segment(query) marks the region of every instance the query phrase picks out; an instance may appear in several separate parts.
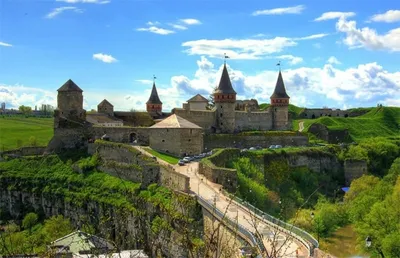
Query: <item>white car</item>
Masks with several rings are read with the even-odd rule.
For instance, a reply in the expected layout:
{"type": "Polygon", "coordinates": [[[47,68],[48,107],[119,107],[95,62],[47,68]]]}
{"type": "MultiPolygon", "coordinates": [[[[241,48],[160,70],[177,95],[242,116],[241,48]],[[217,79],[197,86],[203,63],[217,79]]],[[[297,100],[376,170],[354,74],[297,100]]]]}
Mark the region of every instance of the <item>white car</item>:
{"type": "Polygon", "coordinates": [[[270,144],[269,149],[275,149],[276,147],[276,145],[271,145],[270,144]]]}

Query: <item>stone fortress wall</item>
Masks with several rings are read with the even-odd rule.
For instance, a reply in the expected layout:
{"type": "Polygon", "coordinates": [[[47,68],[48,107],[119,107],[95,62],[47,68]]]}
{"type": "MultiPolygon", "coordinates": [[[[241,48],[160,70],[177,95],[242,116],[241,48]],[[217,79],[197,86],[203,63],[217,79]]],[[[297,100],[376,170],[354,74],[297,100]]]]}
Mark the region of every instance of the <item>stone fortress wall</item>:
{"type": "Polygon", "coordinates": [[[235,127],[236,131],[241,132],[239,131],[261,130],[271,130],[273,127],[273,122],[271,113],[268,111],[256,112],[258,111],[235,111],[235,127]]]}
{"type": "Polygon", "coordinates": [[[172,113],[176,114],[176,115],[185,119],[203,128],[205,132],[212,132],[212,128],[215,128],[216,113],[215,110],[190,110],[188,106],[187,109],[179,108],[177,108],[173,109],[172,113]]]}

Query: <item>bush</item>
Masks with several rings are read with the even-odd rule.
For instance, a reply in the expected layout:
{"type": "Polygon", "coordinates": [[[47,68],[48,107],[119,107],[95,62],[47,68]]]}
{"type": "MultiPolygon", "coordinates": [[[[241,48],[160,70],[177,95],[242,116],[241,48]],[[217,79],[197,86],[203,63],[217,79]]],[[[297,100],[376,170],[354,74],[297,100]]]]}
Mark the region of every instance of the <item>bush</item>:
{"type": "Polygon", "coordinates": [[[37,141],[36,137],[32,136],[29,138],[29,145],[33,147],[37,146],[37,141]]]}

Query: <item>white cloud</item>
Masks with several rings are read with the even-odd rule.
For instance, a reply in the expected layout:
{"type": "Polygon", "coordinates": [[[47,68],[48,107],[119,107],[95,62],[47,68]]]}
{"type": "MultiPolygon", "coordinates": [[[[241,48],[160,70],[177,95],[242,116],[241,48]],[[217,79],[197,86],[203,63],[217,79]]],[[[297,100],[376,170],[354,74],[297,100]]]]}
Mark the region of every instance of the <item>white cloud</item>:
{"type": "Polygon", "coordinates": [[[280,60],[278,59],[288,60],[290,65],[295,65],[299,63],[303,62],[303,58],[294,56],[292,55],[282,55],[274,57],[270,58],[272,59],[276,59],[280,60]]]}
{"type": "Polygon", "coordinates": [[[186,30],[187,28],[187,27],[182,25],[176,24],[170,24],[172,23],[168,24],[175,29],[182,30],[186,30]]]}
{"type": "Polygon", "coordinates": [[[327,60],[327,63],[332,64],[341,64],[341,63],[336,57],[332,56],[327,60]]]}
{"type": "Polygon", "coordinates": [[[384,34],[378,34],[375,30],[368,27],[361,28],[357,28],[356,21],[349,21],[342,17],[337,21],[336,26],[336,30],[340,32],[345,33],[346,37],[343,39],[343,43],[352,48],[364,48],[372,50],[386,50],[395,52],[400,51],[400,27],[391,30],[384,34]]]}
{"type": "Polygon", "coordinates": [[[186,18],[188,19],[180,19],[181,22],[187,25],[198,25],[202,23],[199,20],[191,18],[186,18]]]}
{"type": "MultiPolygon", "coordinates": [[[[252,38],[248,39],[234,39],[212,40],[205,39],[183,42],[181,46],[189,48],[184,51],[190,55],[204,55],[211,57],[222,58],[222,53],[226,53],[231,59],[251,59],[276,58],[270,54],[283,52],[286,48],[296,46],[298,40],[310,40],[324,37],[329,34],[316,34],[304,37],[295,38],[279,37],[268,39],[256,39],[252,38]]],[[[294,63],[299,63],[300,59],[298,57],[294,63]]]]}
{"type": "Polygon", "coordinates": [[[7,43],[3,42],[0,41],[0,46],[8,47],[12,47],[12,45],[7,43]]]}
{"type": "Polygon", "coordinates": [[[370,19],[370,21],[379,22],[393,23],[394,22],[400,21],[400,10],[389,10],[386,12],[381,14],[377,14],[373,15],[370,19]]]}
{"type": "Polygon", "coordinates": [[[309,40],[322,38],[327,36],[330,35],[325,33],[321,33],[319,34],[315,34],[308,36],[297,38],[293,38],[296,40],[309,40]]]}
{"type": "Polygon", "coordinates": [[[298,5],[296,6],[280,8],[269,9],[261,10],[254,11],[252,14],[253,16],[266,15],[273,15],[292,14],[300,14],[305,8],[305,6],[303,5],[298,5]]]}
{"type": "Polygon", "coordinates": [[[355,15],[357,15],[353,12],[325,12],[319,17],[313,20],[316,21],[322,21],[341,18],[346,18],[351,17],[355,15]]]}
{"type": "Polygon", "coordinates": [[[160,22],[156,21],[152,22],[153,21],[150,21],[146,23],[146,25],[151,26],[160,25],[160,22]]]}
{"type": "Polygon", "coordinates": [[[145,31],[161,35],[166,35],[171,34],[176,32],[171,30],[170,30],[154,26],[150,26],[152,27],[144,28],[138,28],[137,31],[145,31]]]}
{"type": "Polygon", "coordinates": [[[65,7],[59,7],[54,9],[49,13],[45,16],[46,18],[51,19],[66,11],[72,11],[76,13],[81,13],[84,11],[81,9],[76,8],[78,7],[67,6],[65,7]]]}
{"type": "Polygon", "coordinates": [[[98,54],[93,54],[93,59],[95,60],[99,60],[106,63],[113,63],[119,61],[110,55],[105,54],[101,53],[96,53],[98,54]]]}
{"type": "Polygon", "coordinates": [[[6,102],[6,108],[9,109],[13,108],[16,109],[22,105],[30,106],[33,110],[36,104],[39,108],[42,104],[48,104],[56,107],[56,95],[55,91],[53,92],[48,91],[37,88],[28,87],[17,84],[15,85],[5,85],[0,83],[0,102],[6,102]]]}
{"type": "Polygon", "coordinates": [[[111,2],[112,1],[106,0],[55,0],[58,2],[63,2],[72,4],[79,3],[85,3],[102,4],[107,4],[111,2]]]}
{"type": "Polygon", "coordinates": [[[152,80],[142,79],[138,79],[140,80],[136,80],[136,81],[146,85],[153,84],[153,81],[152,80]]]}

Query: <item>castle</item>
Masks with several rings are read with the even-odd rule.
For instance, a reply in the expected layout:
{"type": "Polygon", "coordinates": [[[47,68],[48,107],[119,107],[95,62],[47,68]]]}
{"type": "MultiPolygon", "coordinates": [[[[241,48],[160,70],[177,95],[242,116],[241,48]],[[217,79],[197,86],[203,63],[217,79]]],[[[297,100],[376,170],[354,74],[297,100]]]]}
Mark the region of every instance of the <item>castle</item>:
{"type": "Polygon", "coordinates": [[[198,94],[184,103],[182,108],[174,108],[171,113],[162,113],[162,103],[158,95],[155,82],[153,82],[152,90],[146,105],[146,112],[128,112],[114,111],[113,105],[105,99],[99,103],[97,113],[87,112],[83,109],[83,91],[72,80],[68,80],[58,91],[57,101],[58,105],[54,115],[54,136],[49,145],[48,150],[67,148],[75,148],[83,146],[90,140],[96,139],[106,135],[110,140],[118,142],[134,142],[138,144],[149,145],[158,150],[171,153],[180,156],[184,154],[197,154],[202,152],[204,147],[203,135],[219,133],[229,134],[253,130],[290,130],[288,107],[290,98],[286,92],[281,72],[280,70],[274,91],[270,98],[271,102],[270,106],[264,111],[257,110],[258,104],[256,100],[237,101],[236,92],[233,88],[226,65],[224,64],[221,78],[218,86],[213,94],[215,105],[209,110],[209,103],[207,99],[198,94]]]}

